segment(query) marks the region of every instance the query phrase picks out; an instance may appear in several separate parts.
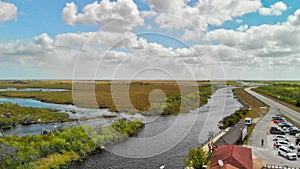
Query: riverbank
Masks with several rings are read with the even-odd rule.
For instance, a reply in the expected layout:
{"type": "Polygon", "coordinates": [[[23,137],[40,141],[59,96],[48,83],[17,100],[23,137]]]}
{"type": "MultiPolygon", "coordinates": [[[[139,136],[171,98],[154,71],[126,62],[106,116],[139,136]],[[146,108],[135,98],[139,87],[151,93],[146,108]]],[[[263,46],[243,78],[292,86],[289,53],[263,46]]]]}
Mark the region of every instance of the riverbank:
{"type": "Polygon", "coordinates": [[[67,114],[62,113],[57,110],[48,108],[41,108],[25,107],[10,103],[0,103],[0,128],[5,129],[7,129],[15,126],[19,124],[28,125],[36,123],[40,123],[41,124],[46,123],[59,122],[63,122],[70,121],[69,115],[67,114]]]}
{"type": "MultiPolygon", "coordinates": [[[[214,93],[211,99],[213,101],[199,108],[192,110],[191,113],[183,114],[176,116],[171,115],[169,116],[162,116],[154,117],[154,120],[151,116],[144,118],[150,119],[146,121],[154,124],[147,125],[143,131],[138,135],[136,137],[146,138],[150,136],[150,137],[155,135],[155,133],[159,133],[169,128],[171,123],[172,125],[178,116],[179,117],[182,118],[185,123],[180,123],[178,127],[175,128],[176,132],[171,135],[175,136],[183,132],[179,129],[186,127],[187,123],[193,125],[195,121],[195,127],[191,129],[193,134],[189,134],[186,132],[184,132],[184,135],[188,134],[190,139],[184,140],[182,145],[177,145],[186,152],[190,144],[198,144],[190,142],[191,137],[197,137],[192,139],[196,141],[202,141],[197,139],[201,131],[201,139],[206,139],[207,135],[206,131],[203,131],[203,125],[213,131],[215,130],[218,122],[219,117],[228,115],[226,114],[232,112],[237,109],[236,108],[241,106],[232,99],[232,92],[225,88],[223,88],[214,93]],[[208,111],[211,111],[209,115],[210,118],[205,117],[208,115],[208,111]],[[209,105],[214,104],[216,105],[209,105]]],[[[176,159],[183,159],[184,158],[181,149],[180,152],[175,153],[176,159]]],[[[181,160],[179,162],[174,162],[174,167],[182,166],[181,160]]],[[[67,154],[64,158],[72,157],[72,154],[67,154]]],[[[53,158],[60,157],[62,157],[58,155],[54,155],[53,158]]],[[[123,142],[119,145],[118,143],[117,147],[123,145],[123,142]]],[[[159,159],[167,159],[167,156],[159,159]]],[[[164,138],[160,138],[160,141],[163,141],[164,138]]],[[[145,147],[145,144],[142,144],[141,147],[145,147]]],[[[211,90],[211,88],[207,86],[207,89],[211,90]]],[[[151,150],[156,148],[151,146],[151,150]]],[[[125,151],[129,148],[126,146],[125,151]]],[[[100,153],[101,155],[108,153],[100,153]]],[[[136,143],[134,146],[137,147],[136,143]]],[[[162,164],[158,162],[157,164],[162,164]]],[[[150,150],[143,152],[147,152],[146,153],[150,150]]],[[[168,154],[168,158],[170,157],[168,154]]]]}
{"type": "Polygon", "coordinates": [[[134,139],[129,139],[124,142],[106,148],[106,150],[92,156],[82,163],[71,167],[71,169],[92,168],[108,168],[121,169],[125,168],[138,169],[142,168],[147,169],[159,168],[161,165],[165,164],[167,168],[184,168],[183,160],[186,156],[188,154],[189,148],[201,146],[208,139],[211,132],[220,132],[217,126],[220,119],[231,114],[236,110],[240,108],[241,104],[233,97],[232,88],[222,88],[214,92],[208,102],[208,103],[201,107],[190,111],[190,113],[182,114],[177,116],[173,115],[169,116],[159,116],[151,119],[146,123],[145,128],[134,137],[134,139]],[[186,127],[188,131],[183,131],[186,127]]]}
{"type": "Polygon", "coordinates": [[[139,120],[129,121],[122,119],[117,121],[112,125],[107,127],[97,128],[89,126],[82,126],[65,129],[58,133],[42,136],[26,136],[22,137],[14,136],[7,136],[0,138],[1,147],[10,150],[1,154],[1,159],[7,159],[0,162],[0,168],[19,168],[17,167],[26,168],[60,168],[68,166],[75,161],[80,161],[101,148],[101,147],[111,145],[125,140],[130,136],[137,134],[140,129],[144,127],[144,123],[140,122],[139,120]]]}
{"type": "Polygon", "coordinates": [[[237,95],[240,100],[243,100],[240,102],[243,102],[250,107],[249,112],[240,120],[243,121],[246,117],[250,117],[252,120],[252,125],[248,127],[248,133],[247,138],[248,139],[244,140],[243,144],[248,144],[249,139],[254,128],[256,123],[269,112],[269,107],[265,104],[248,93],[242,88],[236,88],[238,89],[234,89],[234,93],[237,95]]]}

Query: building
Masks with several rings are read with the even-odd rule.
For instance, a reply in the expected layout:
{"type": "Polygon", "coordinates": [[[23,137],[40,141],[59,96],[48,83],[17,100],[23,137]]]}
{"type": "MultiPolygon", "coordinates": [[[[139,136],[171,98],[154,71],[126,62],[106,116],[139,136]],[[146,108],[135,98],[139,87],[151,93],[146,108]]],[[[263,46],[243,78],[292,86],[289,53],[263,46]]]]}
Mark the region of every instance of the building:
{"type": "Polygon", "coordinates": [[[230,128],[230,130],[217,140],[214,144],[214,146],[217,146],[229,144],[237,144],[241,142],[246,138],[247,134],[247,127],[244,122],[238,122],[234,127],[230,128]]]}
{"type": "Polygon", "coordinates": [[[210,168],[218,169],[221,168],[223,169],[228,168],[250,169],[254,168],[253,167],[252,160],[252,153],[251,149],[246,147],[230,144],[231,145],[226,145],[218,146],[215,153],[214,153],[211,165],[210,164],[210,168]],[[220,165],[220,161],[222,161],[223,165],[221,167],[220,165]]]}

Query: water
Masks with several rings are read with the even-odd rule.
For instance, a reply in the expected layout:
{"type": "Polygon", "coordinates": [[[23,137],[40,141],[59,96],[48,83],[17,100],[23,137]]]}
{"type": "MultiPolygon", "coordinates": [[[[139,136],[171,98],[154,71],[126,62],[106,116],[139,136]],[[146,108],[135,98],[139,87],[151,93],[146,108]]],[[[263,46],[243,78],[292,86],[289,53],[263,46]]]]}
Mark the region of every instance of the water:
{"type": "Polygon", "coordinates": [[[1,87],[0,92],[13,91],[27,91],[42,92],[63,92],[68,91],[70,90],[62,89],[54,89],[38,88],[14,88],[8,87],[10,88],[2,88],[1,87]]]}
{"type": "Polygon", "coordinates": [[[49,108],[58,110],[62,113],[66,113],[68,114],[70,118],[74,119],[83,118],[88,117],[86,118],[96,117],[104,115],[113,115],[118,117],[110,119],[106,118],[100,118],[82,121],[83,122],[76,121],[72,122],[58,123],[38,124],[34,124],[26,126],[22,125],[18,125],[15,127],[4,131],[3,134],[8,135],[17,135],[21,136],[28,135],[38,135],[40,134],[42,129],[44,128],[49,129],[53,128],[55,126],[59,126],[66,127],[77,126],[81,124],[85,124],[105,126],[110,124],[112,120],[114,120],[120,118],[118,113],[111,112],[106,109],[99,109],[83,108],[72,105],[62,104],[58,104],[43,102],[36,100],[32,99],[12,98],[0,98],[0,102],[7,102],[20,105],[21,106],[33,107],[38,108],[49,108]],[[75,112],[77,113],[72,113],[75,112]]]}
{"type": "Polygon", "coordinates": [[[94,119],[82,121],[77,121],[61,123],[60,122],[54,123],[42,124],[22,125],[18,125],[15,127],[11,129],[5,130],[2,133],[5,135],[16,135],[20,136],[33,135],[40,135],[43,128],[44,129],[52,129],[56,126],[61,127],[73,127],[81,125],[103,126],[106,126],[112,123],[113,120],[115,120],[115,118],[105,118],[107,119],[101,118],[96,118],[98,119],[94,119]]]}
{"type": "Polygon", "coordinates": [[[198,146],[205,142],[209,136],[209,133],[215,133],[219,131],[217,127],[218,122],[224,117],[232,113],[241,107],[241,105],[237,100],[233,98],[232,88],[224,88],[216,91],[206,105],[187,114],[183,114],[179,116],[153,117],[145,117],[148,122],[145,127],[136,137],[128,139],[127,141],[109,147],[101,153],[92,156],[83,163],[70,167],[74,169],[88,168],[115,169],[131,169],[150,168],[148,169],[159,168],[162,164],[166,164],[166,168],[176,169],[183,168],[183,158],[185,158],[188,152],[189,148],[198,146]]]}
{"type": "Polygon", "coordinates": [[[116,113],[108,111],[108,109],[100,109],[84,108],[78,107],[74,105],[62,104],[58,104],[43,102],[36,100],[32,99],[12,98],[0,98],[0,102],[7,102],[20,105],[21,106],[33,107],[38,108],[49,108],[58,110],[62,112],[63,113],[68,113],[70,118],[75,118],[90,117],[94,117],[104,115],[119,115],[116,113]],[[72,113],[76,110],[76,114],[72,113]]]}
{"type": "Polygon", "coordinates": [[[54,126],[59,126],[66,127],[77,126],[81,124],[86,124],[94,126],[105,126],[111,123],[115,120],[123,117],[130,118],[143,118],[146,123],[145,127],[137,136],[119,144],[107,147],[107,151],[92,156],[82,163],[71,167],[76,169],[83,168],[119,169],[128,168],[132,169],[139,168],[159,168],[162,164],[166,164],[166,168],[183,168],[183,158],[185,158],[189,148],[198,146],[207,140],[209,133],[215,133],[219,131],[217,127],[218,122],[224,117],[232,113],[242,106],[237,100],[233,98],[232,88],[224,88],[216,91],[206,105],[201,107],[186,114],[182,114],[178,116],[144,116],[139,114],[133,115],[129,115],[122,113],[119,114],[110,112],[106,109],[93,109],[79,108],[73,105],[67,105],[47,103],[31,99],[7,98],[0,98],[0,102],[7,102],[16,103],[22,106],[26,106],[42,108],[53,108],[69,114],[74,118],[78,116],[83,117],[99,116],[101,113],[105,115],[118,115],[118,117],[111,119],[106,119],[100,118],[79,122],[79,121],[63,123],[37,124],[26,126],[19,125],[13,129],[5,131],[4,134],[21,135],[35,135],[40,134],[42,128],[50,128],[54,126]],[[70,112],[76,110],[76,115],[70,112]]]}

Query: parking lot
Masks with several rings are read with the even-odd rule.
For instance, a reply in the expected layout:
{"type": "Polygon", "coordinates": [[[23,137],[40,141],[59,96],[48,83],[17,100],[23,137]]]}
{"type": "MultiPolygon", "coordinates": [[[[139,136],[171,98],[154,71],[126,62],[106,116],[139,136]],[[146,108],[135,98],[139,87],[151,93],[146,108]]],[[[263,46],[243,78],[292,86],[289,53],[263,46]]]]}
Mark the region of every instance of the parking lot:
{"type": "MultiPolygon", "coordinates": [[[[295,136],[291,135],[287,132],[285,135],[272,134],[268,134],[267,138],[267,142],[270,143],[272,142],[274,144],[269,144],[267,145],[268,149],[274,148],[273,149],[278,155],[278,146],[275,145],[276,141],[274,141],[274,136],[283,136],[287,138],[288,138],[289,141],[286,141],[292,144],[290,145],[294,145],[293,148],[291,148],[294,153],[297,153],[297,148],[299,147],[295,144],[296,138],[295,136]]],[[[283,131],[281,127],[277,124],[271,121],[270,128],[273,127],[275,127],[283,131]]],[[[278,139],[278,141],[284,141],[285,143],[285,139],[278,139]]],[[[289,160],[282,156],[281,157],[287,160],[289,160]]],[[[299,159],[299,157],[296,158],[299,159]]]]}
{"type": "MultiPolygon", "coordinates": [[[[274,149],[274,145],[273,136],[277,134],[270,134],[270,128],[273,127],[277,127],[281,129],[277,124],[273,122],[272,117],[274,115],[278,114],[278,110],[273,108],[270,108],[270,112],[257,123],[255,131],[252,134],[251,139],[249,143],[252,149],[253,157],[261,159],[264,163],[271,165],[275,165],[295,167],[300,167],[300,159],[298,156],[296,160],[289,160],[282,156],[280,156],[279,157],[277,148],[274,149]],[[261,143],[261,139],[264,139],[264,144],[262,147],[261,143]]],[[[285,136],[289,137],[291,143],[295,144],[295,137],[286,133],[285,136]]],[[[295,150],[292,151],[296,152],[295,150]]]]}

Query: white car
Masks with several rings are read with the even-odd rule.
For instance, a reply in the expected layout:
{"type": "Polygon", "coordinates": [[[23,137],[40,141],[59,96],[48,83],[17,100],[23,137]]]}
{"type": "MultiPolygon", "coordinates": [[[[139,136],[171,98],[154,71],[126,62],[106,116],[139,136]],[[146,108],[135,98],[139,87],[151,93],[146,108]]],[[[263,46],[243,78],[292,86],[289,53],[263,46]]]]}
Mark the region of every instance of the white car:
{"type": "Polygon", "coordinates": [[[273,137],[273,141],[283,140],[284,141],[290,142],[290,139],[287,137],[283,135],[276,135],[274,136],[273,137]]]}
{"type": "Polygon", "coordinates": [[[287,147],[291,149],[295,149],[295,145],[286,141],[282,140],[279,140],[275,142],[277,148],[282,147],[280,146],[284,146],[287,147]]]}
{"type": "Polygon", "coordinates": [[[278,154],[285,157],[286,158],[290,160],[296,160],[297,158],[297,154],[292,151],[292,150],[287,147],[283,146],[280,146],[278,149],[278,154]]]}

